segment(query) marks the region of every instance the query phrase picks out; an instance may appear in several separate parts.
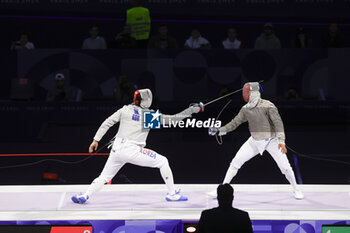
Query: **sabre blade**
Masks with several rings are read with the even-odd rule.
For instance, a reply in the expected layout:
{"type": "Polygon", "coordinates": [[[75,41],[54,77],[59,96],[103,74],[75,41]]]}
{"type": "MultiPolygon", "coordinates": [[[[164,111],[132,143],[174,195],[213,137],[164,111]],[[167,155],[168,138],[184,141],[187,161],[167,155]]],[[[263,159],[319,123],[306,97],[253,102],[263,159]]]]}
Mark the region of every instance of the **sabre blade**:
{"type": "MultiPolygon", "coordinates": [[[[242,89],[239,89],[225,95],[210,101],[202,105],[206,106],[213,103],[218,101],[229,96],[234,94],[242,90],[244,88],[240,88],[242,89]]],[[[264,80],[261,80],[257,83],[261,83],[265,81],[264,80]]]]}
{"type": "Polygon", "coordinates": [[[225,95],[210,101],[209,102],[204,104],[204,106],[206,106],[220,100],[229,96],[238,92],[242,90],[242,88],[240,89],[235,91],[227,94],[225,95]]]}

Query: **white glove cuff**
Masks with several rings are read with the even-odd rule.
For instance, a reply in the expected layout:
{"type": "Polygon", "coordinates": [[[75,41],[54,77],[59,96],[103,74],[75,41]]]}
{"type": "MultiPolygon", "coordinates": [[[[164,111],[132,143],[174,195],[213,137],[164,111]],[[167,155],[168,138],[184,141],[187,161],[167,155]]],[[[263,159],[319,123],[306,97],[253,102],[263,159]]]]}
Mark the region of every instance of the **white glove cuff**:
{"type": "Polygon", "coordinates": [[[201,112],[200,111],[200,107],[198,106],[191,106],[191,110],[192,114],[195,113],[201,112]]]}
{"type": "Polygon", "coordinates": [[[220,129],[219,127],[219,134],[217,135],[222,136],[227,134],[226,129],[225,127],[221,127],[220,129]]]}

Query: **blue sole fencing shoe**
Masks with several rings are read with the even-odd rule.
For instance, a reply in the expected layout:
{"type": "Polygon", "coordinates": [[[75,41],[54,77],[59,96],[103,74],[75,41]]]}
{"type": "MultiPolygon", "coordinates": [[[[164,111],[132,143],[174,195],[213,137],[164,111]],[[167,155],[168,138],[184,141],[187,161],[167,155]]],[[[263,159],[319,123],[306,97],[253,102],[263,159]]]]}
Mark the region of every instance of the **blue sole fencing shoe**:
{"type": "Polygon", "coordinates": [[[169,201],[187,201],[188,199],[187,197],[180,195],[180,190],[175,190],[175,194],[172,194],[172,195],[168,193],[166,196],[166,200],[169,201]]]}
{"type": "Polygon", "coordinates": [[[74,203],[83,204],[89,199],[89,196],[87,195],[73,195],[71,199],[74,203]]]}

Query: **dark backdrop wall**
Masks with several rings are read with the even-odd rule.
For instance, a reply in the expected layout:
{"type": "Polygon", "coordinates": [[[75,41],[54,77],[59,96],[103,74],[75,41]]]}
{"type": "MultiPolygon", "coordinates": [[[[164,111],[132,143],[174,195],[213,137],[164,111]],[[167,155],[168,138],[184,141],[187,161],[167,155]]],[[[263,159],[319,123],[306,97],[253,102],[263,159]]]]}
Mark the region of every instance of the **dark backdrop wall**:
{"type": "Polygon", "coordinates": [[[15,79],[24,79],[31,83],[34,89],[31,100],[45,100],[47,92],[54,86],[54,76],[58,73],[63,73],[66,78],[66,83],[75,88],[82,90],[85,100],[112,99],[120,75],[127,75],[130,82],[140,87],[147,86],[154,90],[161,101],[193,101],[204,100],[216,97],[222,88],[237,89],[246,81],[254,81],[264,80],[264,96],[275,99],[285,99],[286,92],[291,88],[295,88],[303,99],[316,99],[341,100],[348,101],[349,97],[346,85],[339,84],[348,82],[349,68],[347,62],[350,57],[350,49],[287,49],[265,50],[243,49],[230,51],[221,49],[199,50],[103,50],[96,51],[86,50],[54,49],[41,49],[30,51],[12,51],[4,48],[0,53],[0,70],[2,81],[0,99],[9,99],[11,95],[11,88],[16,83],[10,83],[15,79]]]}
{"type": "MultiPolygon", "coordinates": [[[[216,19],[234,16],[238,18],[252,19],[263,18],[278,18],[287,20],[296,19],[303,19],[314,20],[318,22],[323,19],[349,19],[348,11],[350,4],[348,0],[339,0],[335,1],[329,0],[323,0],[319,1],[309,0],[304,1],[294,0],[287,1],[281,0],[262,1],[258,0],[248,0],[244,1],[232,0],[199,0],[195,1],[189,0],[144,0],[143,5],[151,9],[153,13],[156,17],[161,17],[172,18],[176,17],[185,18],[194,18],[198,17],[202,19],[207,17],[216,19]]],[[[94,1],[90,0],[72,1],[53,1],[37,0],[19,1],[10,0],[2,2],[0,12],[14,15],[17,14],[34,14],[69,15],[74,17],[78,17],[82,15],[99,16],[106,16],[121,17],[125,15],[125,10],[130,7],[130,1],[126,0],[116,0],[94,1]]]]}

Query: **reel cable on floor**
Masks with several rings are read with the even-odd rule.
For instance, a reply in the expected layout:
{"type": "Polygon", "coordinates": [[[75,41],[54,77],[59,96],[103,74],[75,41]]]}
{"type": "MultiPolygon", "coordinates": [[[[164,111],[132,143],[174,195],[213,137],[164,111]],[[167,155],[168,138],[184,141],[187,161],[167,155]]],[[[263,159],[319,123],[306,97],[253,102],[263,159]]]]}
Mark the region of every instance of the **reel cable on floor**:
{"type": "Polygon", "coordinates": [[[114,140],[114,138],[104,145],[99,149],[94,152],[90,155],[83,159],[76,161],[71,161],[73,162],[56,159],[45,159],[30,163],[21,164],[15,165],[4,166],[0,167],[0,169],[4,169],[15,168],[31,166],[46,162],[55,162],[65,164],[78,164],[86,161],[92,158],[95,154],[99,152],[106,147],[108,147],[113,144],[114,140]]]}

